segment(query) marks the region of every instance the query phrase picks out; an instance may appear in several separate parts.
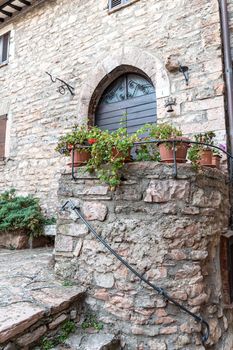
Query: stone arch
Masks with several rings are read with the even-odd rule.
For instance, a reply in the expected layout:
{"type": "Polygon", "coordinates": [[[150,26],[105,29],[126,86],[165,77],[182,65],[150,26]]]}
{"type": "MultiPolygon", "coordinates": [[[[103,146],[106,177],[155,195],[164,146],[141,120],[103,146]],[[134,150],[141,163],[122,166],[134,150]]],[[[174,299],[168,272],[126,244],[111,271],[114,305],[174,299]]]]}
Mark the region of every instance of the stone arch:
{"type": "Polygon", "coordinates": [[[170,95],[170,82],[163,62],[157,57],[141,49],[127,47],[114,54],[99,60],[96,64],[88,79],[87,83],[82,88],[79,103],[79,114],[88,116],[89,120],[93,120],[95,109],[99,101],[99,99],[106,88],[112,82],[119,76],[127,72],[138,73],[148,78],[156,88],[156,92],[157,100],[164,98],[170,95]]]}

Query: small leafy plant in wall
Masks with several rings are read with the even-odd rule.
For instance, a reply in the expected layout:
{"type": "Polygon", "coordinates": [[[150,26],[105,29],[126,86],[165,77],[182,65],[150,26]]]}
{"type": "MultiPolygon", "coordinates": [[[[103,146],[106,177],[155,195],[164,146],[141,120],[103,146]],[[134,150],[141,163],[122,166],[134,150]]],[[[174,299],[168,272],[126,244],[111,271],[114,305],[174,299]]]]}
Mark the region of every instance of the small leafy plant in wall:
{"type": "Polygon", "coordinates": [[[56,346],[65,342],[71,334],[75,332],[76,328],[76,324],[72,321],[67,320],[67,321],[64,322],[60,330],[57,335],[52,338],[50,338],[46,337],[42,339],[41,346],[41,350],[50,350],[54,348],[56,346]]]}
{"type": "Polygon", "coordinates": [[[85,330],[91,331],[93,330],[97,332],[98,332],[103,329],[103,324],[100,322],[98,322],[96,315],[92,314],[87,314],[84,320],[81,325],[82,329],[85,330]]]}
{"type": "Polygon", "coordinates": [[[69,280],[65,280],[62,282],[62,286],[66,287],[70,287],[75,285],[75,283],[73,281],[69,280]]]}

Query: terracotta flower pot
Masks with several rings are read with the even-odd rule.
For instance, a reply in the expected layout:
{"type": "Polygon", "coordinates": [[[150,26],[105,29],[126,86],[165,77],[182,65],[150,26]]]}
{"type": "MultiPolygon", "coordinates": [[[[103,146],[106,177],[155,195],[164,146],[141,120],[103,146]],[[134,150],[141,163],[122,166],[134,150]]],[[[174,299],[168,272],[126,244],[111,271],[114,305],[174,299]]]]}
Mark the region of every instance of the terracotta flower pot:
{"type": "Polygon", "coordinates": [[[113,146],[112,152],[112,156],[115,158],[119,157],[120,158],[125,158],[125,162],[130,162],[131,160],[131,154],[130,156],[131,149],[128,150],[128,154],[127,156],[123,155],[123,153],[119,151],[114,147],[113,146]]]}
{"type": "Polygon", "coordinates": [[[220,164],[221,156],[217,155],[213,155],[212,158],[212,166],[218,168],[216,169],[220,169],[220,164]]]}
{"type": "Polygon", "coordinates": [[[206,166],[210,166],[211,168],[212,164],[212,157],[213,153],[211,149],[203,149],[201,152],[201,157],[199,163],[201,165],[206,166]]]}
{"type": "MultiPolygon", "coordinates": [[[[174,155],[173,144],[171,143],[160,143],[158,146],[159,148],[161,160],[161,162],[169,163],[173,163],[174,161],[174,155]]],[[[181,143],[176,143],[176,159],[177,163],[185,163],[186,161],[187,151],[189,147],[189,143],[186,141],[190,140],[186,138],[178,138],[175,140],[179,139],[184,141],[181,143]]]]}
{"type": "MultiPolygon", "coordinates": [[[[78,167],[86,165],[89,160],[91,156],[89,150],[81,149],[83,150],[74,150],[74,167],[78,167]]],[[[72,167],[72,149],[70,152],[71,160],[71,162],[67,164],[71,167],[72,167]]]]}

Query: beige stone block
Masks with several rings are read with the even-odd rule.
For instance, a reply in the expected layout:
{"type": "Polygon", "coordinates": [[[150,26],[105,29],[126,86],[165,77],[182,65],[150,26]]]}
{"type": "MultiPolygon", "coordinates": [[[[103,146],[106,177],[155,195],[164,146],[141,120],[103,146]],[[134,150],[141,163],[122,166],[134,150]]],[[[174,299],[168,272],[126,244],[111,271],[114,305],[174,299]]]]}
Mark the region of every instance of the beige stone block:
{"type": "Polygon", "coordinates": [[[26,330],[32,325],[42,318],[44,314],[44,308],[26,303],[22,303],[18,304],[10,305],[1,309],[0,318],[0,344],[3,343],[26,330]]]}
{"type": "Polygon", "coordinates": [[[71,305],[76,302],[76,303],[80,300],[82,299],[83,295],[84,289],[78,288],[75,286],[69,287],[65,287],[65,291],[63,286],[57,286],[57,288],[47,288],[41,291],[32,291],[32,295],[34,299],[37,303],[43,303],[44,307],[47,307],[50,311],[52,315],[61,312],[66,309],[71,305]]]}
{"type": "Polygon", "coordinates": [[[205,293],[203,293],[194,298],[189,300],[189,305],[194,306],[199,306],[206,303],[208,300],[208,295],[205,293]]]}
{"type": "Polygon", "coordinates": [[[24,249],[29,248],[29,238],[27,234],[16,230],[17,231],[9,232],[5,232],[0,234],[0,247],[8,248],[20,249],[24,249]]]}
{"type": "Polygon", "coordinates": [[[66,236],[58,235],[56,236],[55,245],[55,250],[58,252],[72,252],[73,250],[73,240],[71,236],[66,236]]]}
{"type": "Polygon", "coordinates": [[[108,301],[110,297],[109,296],[108,290],[107,292],[106,289],[100,289],[96,291],[94,295],[95,298],[101,300],[108,301]]]}
{"type": "Polygon", "coordinates": [[[209,193],[205,192],[203,189],[199,188],[193,193],[192,202],[193,205],[199,207],[207,208],[210,207],[215,208],[219,208],[222,202],[222,196],[220,192],[215,190],[213,190],[209,193]]]}
{"type": "Polygon", "coordinates": [[[178,329],[177,330],[177,326],[173,326],[171,327],[165,327],[161,329],[160,330],[160,334],[163,335],[167,335],[176,333],[178,329]]]}
{"type": "Polygon", "coordinates": [[[211,109],[220,108],[220,107],[224,108],[224,100],[223,96],[218,96],[218,97],[200,100],[189,102],[188,101],[183,103],[182,106],[182,112],[184,113],[201,110],[207,110],[211,109]]]}
{"type": "Polygon", "coordinates": [[[47,327],[45,326],[41,326],[32,332],[24,334],[23,336],[17,339],[17,342],[19,346],[24,347],[29,345],[37,341],[46,333],[47,327]]]}
{"type": "Polygon", "coordinates": [[[95,281],[98,287],[99,286],[105,288],[112,288],[114,284],[115,280],[114,279],[113,273],[109,272],[110,273],[101,273],[95,272],[94,275],[95,281]]]}
{"type": "Polygon", "coordinates": [[[160,339],[153,339],[148,341],[148,345],[150,346],[150,350],[167,350],[167,346],[164,340],[160,339]]]}
{"type": "Polygon", "coordinates": [[[123,59],[122,58],[123,53],[123,49],[120,49],[118,52],[118,56],[116,53],[111,55],[107,55],[104,60],[103,59],[102,65],[107,74],[114,70],[115,68],[119,66],[123,63],[125,63],[123,59]]]}
{"type": "Polygon", "coordinates": [[[90,221],[96,220],[100,221],[104,221],[107,215],[108,211],[107,206],[101,203],[91,202],[85,202],[83,205],[83,213],[86,219],[90,221]]]}
{"type": "Polygon", "coordinates": [[[186,200],[188,196],[190,184],[186,181],[181,180],[179,181],[171,180],[167,180],[161,181],[151,180],[151,181],[147,190],[146,191],[146,195],[144,201],[147,202],[151,202],[160,203],[167,202],[171,200],[186,200]]]}
{"type": "Polygon", "coordinates": [[[222,334],[222,331],[219,324],[217,319],[215,318],[209,320],[210,332],[210,338],[208,342],[210,345],[215,344],[217,343],[220,338],[222,334]]]}
{"type": "Polygon", "coordinates": [[[93,185],[92,183],[92,186],[86,186],[76,185],[73,189],[73,196],[86,195],[98,195],[96,196],[106,195],[108,192],[108,186],[98,185],[93,185]]]}
{"type": "Polygon", "coordinates": [[[75,257],[79,257],[80,256],[83,244],[83,241],[80,239],[77,243],[75,248],[73,254],[75,257]]]}
{"type": "Polygon", "coordinates": [[[155,324],[158,325],[162,325],[160,324],[166,325],[174,323],[175,321],[172,317],[166,316],[168,317],[164,317],[158,318],[159,319],[155,320],[155,324]]]}
{"type": "Polygon", "coordinates": [[[59,325],[67,319],[67,315],[65,314],[63,314],[59,316],[50,323],[49,323],[48,327],[50,328],[48,329],[54,329],[58,327],[58,325],[59,325]]]}
{"type": "Polygon", "coordinates": [[[76,237],[82,237],[88,234],[89,230],[86,225],[77,223],[72,223],[70,224],[59,225],[58,228],[58,232],[62,235],[76,237]]]}

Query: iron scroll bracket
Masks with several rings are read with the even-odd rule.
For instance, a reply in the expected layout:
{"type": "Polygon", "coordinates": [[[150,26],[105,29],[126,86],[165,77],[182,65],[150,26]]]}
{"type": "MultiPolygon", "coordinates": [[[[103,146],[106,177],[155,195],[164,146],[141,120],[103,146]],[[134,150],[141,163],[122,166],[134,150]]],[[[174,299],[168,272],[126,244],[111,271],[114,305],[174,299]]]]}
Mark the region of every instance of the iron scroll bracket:
{"type": "Polygon", "coordinates": [[[50,73],[46,72],[44,72],[48,75],[49,75],[52,82],[52,83],[56,83],[58,81],[63,84],[59,85],[57,90],[60,94],[64,95],[66,92],[67,89],[73,97],[75,95],[74,90],[75,90],[74,87],[67,83],[63,80],[59,78],[54,78],[50,73]]]}
{"type": "Polygon", "coordinates": [[[181,72],[184,76],[187,87],[189,84],[189,68],[186,66],[184,66],[179,63],[179,72],[181,72]]]}

